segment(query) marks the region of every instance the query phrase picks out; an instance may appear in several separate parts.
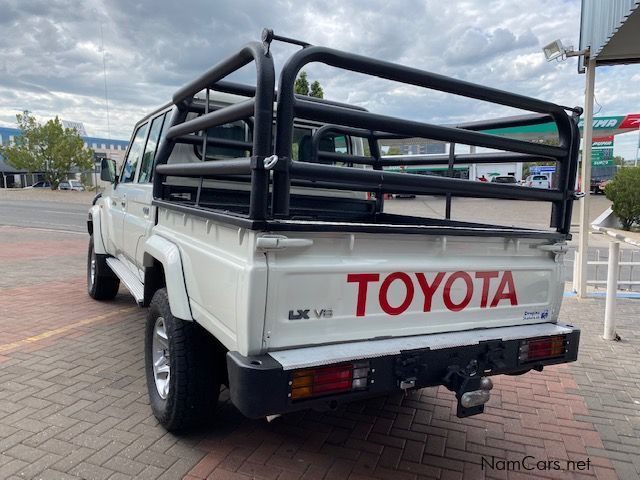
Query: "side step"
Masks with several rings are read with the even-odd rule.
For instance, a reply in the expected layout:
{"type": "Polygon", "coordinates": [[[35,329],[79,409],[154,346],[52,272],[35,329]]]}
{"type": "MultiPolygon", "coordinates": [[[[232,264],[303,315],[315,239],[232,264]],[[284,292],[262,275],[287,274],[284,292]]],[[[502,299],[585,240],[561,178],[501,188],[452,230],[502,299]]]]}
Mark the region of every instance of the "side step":
{"type": "Polygon", "coordinates": [[[144,299],[144,285],[121,261],[114,257],[109,257],[105,260],[111,269],[119,278],[122,281],[133,296],[138,304],[142,306],[144,299]]]}

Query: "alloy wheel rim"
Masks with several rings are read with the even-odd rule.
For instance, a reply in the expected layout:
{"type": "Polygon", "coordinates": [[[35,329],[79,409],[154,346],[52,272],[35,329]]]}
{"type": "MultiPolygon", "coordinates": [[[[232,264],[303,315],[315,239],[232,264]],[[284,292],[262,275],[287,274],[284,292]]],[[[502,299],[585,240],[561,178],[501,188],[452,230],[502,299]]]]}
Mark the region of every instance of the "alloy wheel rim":
{"type": "Polygon", "coordinates": [[[92,287],[95,283],[96,269],[96,261],[95,252],[92,252],[90,264],[90,283],[92,287]]]}
{"type": "Polygon", "coordinates": [[[166,330],[165,319],[162,317],[158,317],[155,323],[154,327],[152,345],[152,352],[153,370],[155,385],[158,394],[163,400],[166,399],[169,393],[170,375],[170,363],[168,337],[166,330]]]}

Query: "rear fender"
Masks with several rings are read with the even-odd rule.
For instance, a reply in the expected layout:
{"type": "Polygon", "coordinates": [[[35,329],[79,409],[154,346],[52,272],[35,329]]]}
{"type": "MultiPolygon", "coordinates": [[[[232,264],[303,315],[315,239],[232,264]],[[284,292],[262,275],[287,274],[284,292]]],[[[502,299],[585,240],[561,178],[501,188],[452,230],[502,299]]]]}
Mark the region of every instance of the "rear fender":
{"type": "MultiPolygon", "coordinates": [[[[163,266],[167,291],[168,295],[171,312],[175,317],[185,320],[193,320],[186,288],[181,257],[178,247],[173,243],[157,235],[152,235],[146,241],[144,247],[144,258],[143,263],[145,267],[152,267],[154,263],[154,259],[160,262],[163,266]]],[[[146,305],[150,299],[145,299],[146,305]]]]}

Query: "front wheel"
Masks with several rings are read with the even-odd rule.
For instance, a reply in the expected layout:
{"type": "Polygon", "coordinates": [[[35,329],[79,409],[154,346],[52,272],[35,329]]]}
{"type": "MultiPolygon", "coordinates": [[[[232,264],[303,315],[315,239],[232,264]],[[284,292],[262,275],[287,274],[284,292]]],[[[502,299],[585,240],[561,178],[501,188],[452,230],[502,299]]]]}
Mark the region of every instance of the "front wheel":
{"type": "Polygon", "coordinates": [[[151,302],[146,321],[145,344],[145,365],[148,390],[151,408],[158,421],[169,431],[185,430],[195,426],[209,423],[213,418],[218,399],[222,375],[218,352],[210,334],[194,322],[175,318],[171,313],[166,289],[162,288],[155,293],[151,302]]]}
{"type": "Polygon", "coordinates": [[[119,288],[120,280],[112,271],[106,262],[106,256],[102,255],[96,254],[94,247],[94,239],[91,235],[88,249],[87,266],[87,289],[90,296],[97,300],[111,300],[117,295],[119,288]]]}

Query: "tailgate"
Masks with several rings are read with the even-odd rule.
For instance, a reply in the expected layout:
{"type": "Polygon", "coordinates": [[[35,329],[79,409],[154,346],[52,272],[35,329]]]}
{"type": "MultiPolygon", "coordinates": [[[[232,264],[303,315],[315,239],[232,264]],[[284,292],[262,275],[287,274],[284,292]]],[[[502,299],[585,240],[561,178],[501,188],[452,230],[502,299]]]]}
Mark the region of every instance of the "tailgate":
{"type": "Polygon", "coordinates": [[[266,250],[268,265],[268,288],[264,335],[267,350],[296,346],[415,335],[556,321],[563,291],[564,275],[562,256],[539,247],[550,243],[542,239],[519,239],[416,235],[325,233],[303,234],[297,232],[286,234],[290,247],[266,250]]]}

